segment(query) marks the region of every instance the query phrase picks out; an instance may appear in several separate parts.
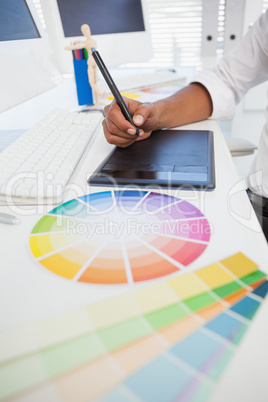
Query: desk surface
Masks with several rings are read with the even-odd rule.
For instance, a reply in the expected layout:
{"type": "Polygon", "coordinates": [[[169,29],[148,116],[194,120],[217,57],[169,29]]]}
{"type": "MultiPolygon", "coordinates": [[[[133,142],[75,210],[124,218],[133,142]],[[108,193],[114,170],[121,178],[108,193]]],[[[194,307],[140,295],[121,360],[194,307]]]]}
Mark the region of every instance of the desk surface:
{"type": "MultiPolygon", "coordinates": [[[[0,328],[2,332],[86,305],[124,293],[128,290],[124,286],[106,287],[90,285],[90,293],[88,286],[65,280],[42,269],[34,259],[29,248],[29,236],[33,227],[43,214],[50,210],[52,206],[11,207],[1,206],[0,211],[14,213],[20,218],[21,224],[14,226],[0,224],[1,242],[0,321],[0,328]]],[[[190,271],[206,266],[239,252],[243,253],[257,264],[267,274],[268,247],[244,190],[245,184],[239,177],[219,127],[215,121],[210,120],[185,126],[184,129],[201,129],[214,131],[216,172],[216,190],[207,192],[197,191],[160,190],[161,192],[171,194],[184,199],[199,208],[211,224],[212,234],[209,246],[203,254],[188,267],[190,271]]],[[[264,400],[265,376],[267,372],[268,350],[266,343],[268,336],[268,326],[262,319],[268,311],[267,301],[260,311],[237,354],[216,390],[214,401],[253,400],[253,392],[256,401],[264,400]],[[259,388],[250,386],[256,380],[259,388]]],[[[0,129],[15,129],[28,128],[55,107],[76,109],[76,94],[72,80],[63,83],[57,88],[0,115],[0,129]]],[[[88,188],[87,179],[112,148],[105,140],[101,128],[92,147],[88,149],[71,179],[69,189],[64,196],[66,200],[85,194],[107,191],[107,188],[95,187],[88,188]]],[[[136,284],[135,288],[142,286],[136,284]]]]}

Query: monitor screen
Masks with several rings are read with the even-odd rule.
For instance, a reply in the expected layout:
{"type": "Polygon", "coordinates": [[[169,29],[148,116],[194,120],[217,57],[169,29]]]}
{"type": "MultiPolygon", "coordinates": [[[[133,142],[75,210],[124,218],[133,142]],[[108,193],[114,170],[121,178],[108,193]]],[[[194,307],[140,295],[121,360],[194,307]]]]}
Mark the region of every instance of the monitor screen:
{"type": "Polygon", "coordinates": [[[40,0],[44,14],[47,33],[55,52],[59,64],[63,73],[72,73],[73,69],[72,54],[64,49],[70,43],[83,41],[85,38],[81,32],[81,26],[87,23],[90,27],[92,36],[96,43],[96,47],[100,52],[107,67],[117,67],[132,62],[137,63],[149,60],[152,55],[152,49],[149,28],[149,23],[147,15],[146,0],[40,0]]]}
{"type": "Polygon", "coordinates": [[[75,9],[73,6],[72,1],[68,2],[64,0],[57,0],[65,37],[81,36],[80,26],[86,22],[90,26],[92,35],[112,34],[116,33],[145,31],[145,27],[142,10],[141,0],[86,0],[75,0],[75,9]]]}
{"type": "Polygon", "coordinates": [[[58,83],[61,77],[58,70],[51,47],[42,26],[32,0],[0,0],[0,103],[0,113],[7,110],[52,88],[58,83]]]}
{"type": "Polygon", "coordinates": [[[40,34],[32,17],[28,7],[24,0],[0,0],[0,41],[7,41],[29,39],[40,38],[40,34]]]}

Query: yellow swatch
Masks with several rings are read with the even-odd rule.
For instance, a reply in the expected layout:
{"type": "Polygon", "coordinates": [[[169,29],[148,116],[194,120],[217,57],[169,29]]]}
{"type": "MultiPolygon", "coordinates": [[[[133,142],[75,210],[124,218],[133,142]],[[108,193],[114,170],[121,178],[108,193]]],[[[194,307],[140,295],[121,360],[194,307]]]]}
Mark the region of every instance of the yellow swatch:
{"type": "Polygon", "coordinates": [[[182,300],[197,296],[198,295],[207,291],[207,289],[193,274],[189,273],[184,275],[183,275],[172,279],[167,281],[167,282],[179,296],[182,300]]]}
{"type": "Polygon", "coordinates": [[[226,268],[239,278],[248,275],[252,273],[258,269],[258,265],[256,264],[240,252],[239,253],[220,261],[226,268]]]}
{"type": "Polygon", "coordinates": [[[215,289],[219,287],[223,286],[234,281],[233,277],[226,272],[216,263],[215,263],[199,270],[194,273],[204,281],[211,289],[215,289]]]}
{"type": "MultiPolygon", "coordinates": [[[[121,92],[121,95],[126,97],[130,99],[135,99],[140,97],[142,95],[131,93],[129,93],[121,92]]],[[[114,98],[115,97],[111,96],[107,98],[110,100],[113,100],[114,98]]]]}
{"type": "Polygon", "coordinates": [[[116,324],[137,316],[139,315],[139,311],[130,299],[125,295],[121,295],[113,298],[108,301],[104,300],[97,303],[91,305],[86,308],[90,315],[91,320],[95,326],[97,330],[101,329],[101,328],[116,324]]]}
{"type": "Polygon", "coordinates": [[[178,302],[178,299],[173,291],[167,286],[165,282],[159,283],[152,286],[140,289],[132,293],[132,297],[135,301],[135,302],[143,313],[145,314],[152,311],[163,308],[178,302]]]}

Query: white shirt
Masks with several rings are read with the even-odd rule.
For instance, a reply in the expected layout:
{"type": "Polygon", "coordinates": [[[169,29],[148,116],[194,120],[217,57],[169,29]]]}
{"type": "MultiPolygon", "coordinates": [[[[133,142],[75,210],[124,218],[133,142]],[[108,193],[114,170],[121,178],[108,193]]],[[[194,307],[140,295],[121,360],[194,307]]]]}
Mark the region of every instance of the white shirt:
{"type": "MultiPolygon", "coordinates": [[[[196,75],[193,81],[202,83],[207,89],[211,95],[213,106],[213,112],[211,118],[221,120],[233,118],[235,107],[250,88],[268,80],[268,11],[260,16],[244,37],[230,53],[222,58],[217,66],[211,71],[205,70],[196,75]]],[[[254,193],[268,197],[268,107],[266,107],[266,123],[262,131],[256,156],[250,170],[248,177],[248,186],[254,193]]]]}

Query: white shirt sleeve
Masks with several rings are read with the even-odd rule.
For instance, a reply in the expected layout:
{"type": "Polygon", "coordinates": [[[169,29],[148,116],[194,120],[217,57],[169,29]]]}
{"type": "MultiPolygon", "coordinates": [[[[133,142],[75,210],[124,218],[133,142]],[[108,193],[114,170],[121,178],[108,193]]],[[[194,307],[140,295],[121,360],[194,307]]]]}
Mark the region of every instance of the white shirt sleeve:
{"type": "Polygon", "coordinates": [[[233,91],[229,88],[217,73],[216,71],[203,70],[203,71],[196,75],[192,81],[200,83],[207,89],[211,97],[213,111],[211,117],[216,120],[229,120],[233,118],[235,111],[235,105],[236,107],[235,99],[233,91]]]}
{"type": "Polygon", "coordinates": [[[268,9],[266,13],[261,15],[243,38],[230,53],[221,59],[216,67],[212,71],[204,70],[195,76],[192,82],[198,82],[205,86],[209,92],[212,100],[213,108],[212,118],[223,120],[232,118],[234,114],[236,106],[249,89],[267,80],[268,78],[268,9]]]}

